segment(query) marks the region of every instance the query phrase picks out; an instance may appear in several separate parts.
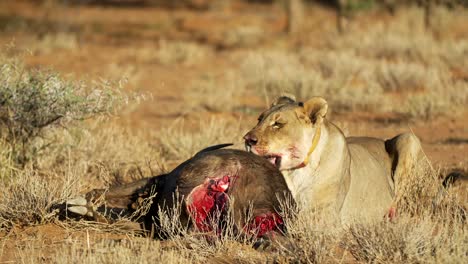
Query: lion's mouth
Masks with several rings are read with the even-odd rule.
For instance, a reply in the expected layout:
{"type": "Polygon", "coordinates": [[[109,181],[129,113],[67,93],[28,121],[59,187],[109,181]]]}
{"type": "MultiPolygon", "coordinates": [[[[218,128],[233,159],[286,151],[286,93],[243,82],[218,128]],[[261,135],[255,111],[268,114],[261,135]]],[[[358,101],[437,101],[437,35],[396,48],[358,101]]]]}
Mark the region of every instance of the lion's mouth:
{"type": "Polygon", "coordinates": [[[264,155],[266,156],[262,156],[265,158],[276,167],[279,168],[280,168],[281,162],[281,158],[282,160],[281,156],[277,155],[264,155]]]}
{"type": "Polygon", "coordinates": [[[262,153],[258,151],[253,147],[249,144],[246,143],[245,146],[247,152],[250,152],[256,155],[258,155],[266,159],[277,168],[280,168],[282,158],[281,155],[275,154],[270,154],[262,155],[262,153]]]}

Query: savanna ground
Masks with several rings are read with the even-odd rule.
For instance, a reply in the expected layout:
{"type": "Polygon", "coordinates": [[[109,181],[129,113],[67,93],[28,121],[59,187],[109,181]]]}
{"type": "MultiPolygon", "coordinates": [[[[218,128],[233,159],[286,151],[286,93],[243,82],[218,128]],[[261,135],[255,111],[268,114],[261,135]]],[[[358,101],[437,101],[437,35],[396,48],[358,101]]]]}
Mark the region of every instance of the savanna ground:
{"type": "MultiPolygon", "coordinates": [[[[13,111],[26,111],[27,105],[14,95],[9,108],[1,108],[2,134],[0,149],[0,260],[5,263],[70,262],[98,263],[203,262],[373,262],[384,263],[407,262],[467,263],[468,237],[465,222],[459,217],[460,199],[467,196],[466,191],[444,197],[435,210],[431,199],[438,193],[439,176],[453,170],[468,171],[468,10],[437,8],[432,16],[432,29],[425,29],[422,9],[415,7],[400,8],[394,16],[377,8],[354,12],[342,36],[336,32],[334,10],[315,4],[308,5],[302,30],[292,35],[285,34],[286,18],[280,5],[249,4],[232,0],[230,9],[220,3],[205,11],[134,6],[59,5],[53,2],[1,1],[0,6],[1,86],[22,93],[35,85],[56,91],[67,91],[51,101],[67,105],[56,120],[39,128],[21,127],[17,132],[7,129],[18,125],[13,111]],[[250,244],[228,237],[209,242],[193,234],[161,241],[144,238],[118,225],[58,220],[50,210],[51,205],[92,189],[168,171],[203,147],[218,143],[234,142],[236,148],[242,148],[242,135],[254,125],[259,114],[273,98],[283,92],[288,92],[303,100],[316,95],[326,96],[331,108],[330,119],[339,125],[346,134],[388,138],[400,132],[413,131],[419,138],[432,167],[414,173],[416,178],[408,186],[409,193],[396,220],[340,228],[327,220],[303,215],[290,224],[289,232],[280,244],[261,250],[253,250],[250,244]]],[[[55,109],[42,104],[38,109],[55,109]]]]}

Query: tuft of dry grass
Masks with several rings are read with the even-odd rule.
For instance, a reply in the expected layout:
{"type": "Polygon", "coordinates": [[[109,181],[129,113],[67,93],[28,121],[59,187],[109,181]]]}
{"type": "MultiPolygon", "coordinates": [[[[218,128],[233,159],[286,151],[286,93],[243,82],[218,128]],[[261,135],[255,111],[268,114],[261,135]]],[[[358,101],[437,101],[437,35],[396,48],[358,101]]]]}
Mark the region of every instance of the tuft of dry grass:
{"type": "Polygon", "coordinates": [[[78,194],[79,188],[75,178],[70,173],[66,174],[64,178],[55,177],[55,180],[44,180],[48,178],[42,175],[39,175],[35,170],[28,169],[22,171],[16,172],[8,179],[2,180],[0,188],[4,190],[0,198],[0,226],[3,228],[10,228],[14,225],[34,225],[52,222],[56,219],[56,212],[51,209],[55,205],[64,202],[66,199],[78,194]]]}
{"type": "Polygon", "coordinates": [[[465,204],[463,204],[463,200],[458,199],[455,193],[443,189],[439,175],[440,171],[434,169],[427,157],[421,157],[405,176],[398,180],[398,184],[395,186],[396,192],[395,200],[398,211],[404,216],[414,217],[422,219],[426,217],[432,217],[435,222],[442,222],[446,224],[457,224],[464,223],[468,212],[465,204]]]}
{"type": "Polygon", "coordinates": [[[441,183],[438,177],[438,172],[431,168],[427,160],[422,160],[407,175],[396,188],[400,196],[396,196],[398,216],[394,221],[377,221],[365,223],[353,223],[345,231],[342,243],[358,261],[377,263],[438,263],[442,262],[453,263],[464,263],[468,258],[467,248],[468,238],[466,226],[466,207],[449,192],[444,192],[441,196],[441,183]]]}
{"type": "Polygon", "coordinates": [[[411,217],[407,215],[399,216],[395,222],[384,221],[369,223],[357,223],[350,226],[345,233],[342,244],[359,261],[377,263],[464,263],[468,258],[467,246],[468,236],[465,222],[455,221],[446,221],[447,217],[438,218],[439,215],[432,215],[428,213],[425,215],[420,215],[417,217],[411,217]]]}
{"type": "Polygon", "coordinates": [[[342,234],[342,229],[336,219],[320,216],[312,211],[306,211],[302,210],[292,217],[286,217],[287,233],[283,239],[278,239],[277,246],[279,250],[279,259],[289,263],[324,263],[337,262],[344,257],[343,252],[338,249],[338,243],[342,234]]]}
{"type": "Polygon", "coordinates": [[[347,236],[344,244],[354,257],[359,261],[375,263],[414,263],[431,256],[433,250],[431,246],[434,242],[431,237],[435,226],[431,221],[421,222],[414,219],[404,219],[400,218],[397,224],[386,222],[381,222],[370,224],[355,224],[351,226],[346,234],[347,236]]]}

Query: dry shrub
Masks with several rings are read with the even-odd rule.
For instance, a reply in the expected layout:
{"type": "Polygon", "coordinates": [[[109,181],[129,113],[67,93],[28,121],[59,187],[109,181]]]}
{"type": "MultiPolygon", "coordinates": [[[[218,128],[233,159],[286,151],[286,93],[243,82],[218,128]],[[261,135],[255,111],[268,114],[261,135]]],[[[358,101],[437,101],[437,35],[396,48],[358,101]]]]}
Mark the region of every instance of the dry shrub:
{"type": "Polygon", "coordinates": [[[0,66],[0,155],[0,183],[4,191],[0,203],[0,215],[3,227],[16,223],[24,225],[44,223],[56,218],[51,206],[61,203],[67,198],[76,196],[79,191],[94,185],[106,185],[119,181],[127,181],[131,178],[147,177],[161,172],[163,168],[158,150],[142,140],[140,136],[135,136],[128,130],[122,130],[118,127],[101,125],[102,119],[95,123],[78,122],[100,115],[111,114],[121,105],[128,103],[129,97],[112,88],[106,83],[96,84],[91,92],[84,84],[64,80],[57,73],[41,71],[33,71],[26,69],[22,63],[15,59],[5,59],[0,66]]]}
{"type": "Polygon", "coordinates": [[[185,160],[191,157],[199,151],[207,147],[219,144],[228,143],[234,143],[236,147],[240,147],[242,144],[242,139],[243,131],[242,122],[239,120],[224,118],[216,118],[214,117],[207,120],[196,118],[195,120],[185,119],[176,120],[172,125],[160,131],[158,135],[158,140],[164,154],[168,159],[180,161],[185,160]]]}
{"type": "Polygon", "coordinates": [[[327,88],[327,82],[319,72],[310,69],[306,69],[305,65],[301,62],[299,57],[279,51],[264,51],[256,53],[252,52],[242,61],[240,68],[240,75],[246,88],[246,91],[250,91],[250,95],[259,96],[266,99],[266,105],[270,105],[270,102],[278,95],[286,93],[294,94],[300,100],[308,99],[312,94],[317,95],[323,95],[327,88]]]}
{"type": "Polygon", "coordinates": [[[401,216],[394,222],[377,222],[364,224],[358,223],[351,225],[345,234],[343,244],[352,254],[358,261],[377,263],[465,263],[468,259],[468,239],[466,223],[458,221],[446,221],[446,217],[439,219],[429,215],[413,217],[406,216],[401,216]]]}
{"type": "Polygon", "coordinates": [[[396,179],[397,183],[395,186],[395,191],[396,195],[395,199],[399,212],[412,215],[423,216],[433,205],[433,199],[435,198],[441,187],[441,182],[439,179],[438,174],[432,167],[429,161],[425,156],[419,160],[412,162],[413,166],[398,179],[396,179]]]}
{"type": "Polygon", "coordinates": [[[128,97],[121,93],[121,89],[115,89],[114,84],[105,82],[95,83],[89,87],[83,83],[65,80],[57,73],[50,71],[28,70],[22,62],[17,59],[5,58],[0,54],[2,61],[0,65],[0,136],[9,141],[13,149],[12,154],[16,163],[20,166],[24,166],[28,163],[34,163],[36,158],[43,149],[32,147],[31,142],[41,137],[47,129],[65,127],[79,121],[97,116],[110,114],[128,101],[128,97]]]}
{"type": "Polygon", "coordinates": [[[440,177],[439,179],[440,172],[434,169],[426,157],[423,157],[412,164],[416,164],[402,177],[398,181],[398,185],[395,186],[396,195],[395,199],[398,212],[404,215],[420,218],[428,216],[433,217],[435,221],[442,221],[447,223],[456,222],[464,222],[467,215],[466,209],[452,193],[444,191],[440,177]]]}
{"type": "Polygon", "coordinates": [[[437,244],[431,238],[433,230],[436,226],[430,221],[416,223],[415,219],[404,219],[400,218],[396,224],[383,221],[371,224],[354,224],[350,226],[344,242],[345,246],[357,260],[365,262],[378,263],[413,263],[425,257],[430,257],[433,249],[430,244],[437,244]]]}
{"type": "MultiPolygon", "coordinates": [[[[453,56],[442,47],[437,53],[429,53],[430,64],[419,60],[406,60],[398,61],[384,60],[360,54],[359,46],[345,46],[335,50],[314,50],[305,48],[298,54],[287,54],[277,51],[251,53],[240,66],[239,83],[245,85],[246,91],[253,90],[253,95],[265,97],[268,105],[271,96],[275,96],[285,92],[293,94],[300,100],[306,100],[313,96],[324,96],[333,105],[333,109],[339,111],[359,110],[384,112],[393,111],[417,118],[428,118],[438,115],[460,113],[467,103],[468,93],[466,82],[452,75],[449,64],[460,64],[454,61],[445,63],[447,57],[453,56]]],[[[467,58],[468,53],[462,50],[457,55],[467,58]]]]}
{"type": "Polygon", "coordinates": [[[467,61],[468,53],[468,41],[463,39],[464,40],[453,41],[449,41],[441,48],[442,50],[440,53],[441,59],[447,66],[453,69],[460,69],[464,70],[468,69],[468,59],[467,61]]]}
{"type": "Polygon", "coordinates": [[[382,103],[384,96],[384,89],[374,81],[375,77],[372,70],[374,66],[373,62],[361,57],[357,56],[354,51],[324,51],[320,52],[309,50],[303,50],[300,55],[311,68],[311,70],[319,72],[323,80],[323,84],[319,86],[313,86],[314,90],[310,88],[300,93],[307,95],[306,99],[318,94],[326,97],[337,111],[363,110],[368,111],[384,111],[388,110],[388,106],[382,103]]]}
{"type": "MultiPolygon", "coordinates": [[[[32,166],[34,170],[41,173],[64,174],[71,170],[81,176],[89,176],[87,180],[106,176],[105,181],[115,178],[124,177],[128,175],[143,177],[159,171],[159,166],[149,164],[159,158],[158,152],[137,136],[133,136],[129,130],[123,130],[114,125],[99,125],[103,118],[96,123],[84,123],[85,119],[107,116],[121,109],[131,101],[134,103],[145,99],[145,96],[124,94],[121,89],[123,82],[75,82],[64,79],[59,74],[52,71],[30,70],[17,58],[5,58],[0,54],[2,61],[0,68],[0,131],[2,150],[1,162],[5,165],[2,170],[32,166]]],[[[0,177],[4,178],[6,174],[2,173],[0,177]]]]}

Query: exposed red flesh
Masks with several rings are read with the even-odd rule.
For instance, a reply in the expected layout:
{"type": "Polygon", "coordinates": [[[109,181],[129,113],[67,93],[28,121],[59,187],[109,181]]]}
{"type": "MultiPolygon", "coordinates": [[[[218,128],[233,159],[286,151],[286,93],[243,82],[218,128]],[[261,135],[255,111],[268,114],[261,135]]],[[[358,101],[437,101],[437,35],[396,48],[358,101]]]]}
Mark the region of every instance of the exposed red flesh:
{"type": "Polygon", "coordinates": [[[197,228],[201,231],[207,232],[213,230],[212,224],[218,220],[222,213],[226,210],[227,206],[228,196],[226,192],[230,185],[230,176],[224,176],[217,179],[206,179],[204,183],[194,188],[187,198],[187,210],[194,222],[197,228]]]}
{"type": "MultiPolygon", "coordinates": [[[[186,203],[188,213],[194,222],[197,229],[204,232],[208,232],[213,231],[214,227],[213,224],[217,223],[226,211],[228,204],[229,197],[227,192],[232,183],[230,176],[224,176],[219,178],[206,179],[204,183],[194,188],[188,196],[186,203]]],[[[283,219],[277,213],[273,212],[274,213],[266,213],[255,216],[251,222],[245,225],[243,229],[248,235],[256,237],[261,237],[270,232],[275,231],[281,232],[283,225],[283,219]]],[[[215,231],[219,234],[220,230],[215,231]]]]}
{"type": "Polygon", "coordinates": [[[248,224],[244,227],[244,231],[251,235],[253,235],[257,237],[261,237],[268,233],[272,231],[281,232],[283,228],[282,228],[284,223],[282,217],[275,212],[273,213],[266,213],[261,215],[255,216],[253,220],[248,224]]]}

